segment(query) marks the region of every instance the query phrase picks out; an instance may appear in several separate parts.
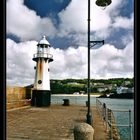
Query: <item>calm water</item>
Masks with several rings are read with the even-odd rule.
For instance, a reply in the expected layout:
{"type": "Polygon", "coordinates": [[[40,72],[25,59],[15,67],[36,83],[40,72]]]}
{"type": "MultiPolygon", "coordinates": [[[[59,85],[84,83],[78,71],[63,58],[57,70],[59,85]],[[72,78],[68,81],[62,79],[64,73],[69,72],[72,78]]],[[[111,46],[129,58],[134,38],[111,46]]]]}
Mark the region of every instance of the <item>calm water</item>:
{"type": "Polygon", "coordinates": [[[106,103],[107,107],[113,110],[113,109],[128,110],[127,112],[119,112],[114,110],[113,112],[117,123],[119,125],[127,125],[131,124],[132,126],[133,127],[118,126],[119,133],[122,140],[133,140],[134,138],[133,139],[134,131],[134,124],[133,126],[134,122],[134,100],[132,99],[109,99],[109,98],[107,99],[103,98],[105,99],[100,99],[100,101],[106,103]]]}
{"type": "MultiPolygon", "coordinates": [[[[129,114],[130,112],[119,112],[113,111],[117,124],[121,124],[128,125],[130,121],[131,122],[134,123],[134,100],[132,99],[118,99],[102,98],[98,98],[102,103],[106,103],[107,107],[113,110],[114,109],[124,109],[129,111],[130,110],[131,112],[131,114],[129,114]],[[129,117],[130,115],[130,119],[129,117]]],[[[68,99],[70,100],[70,104],[82,105],[86,105],[87,97],[87,95],[56,95],[52,95],[51,98],[51,103],[54,104],[63,104],[63,99],[68,99]]],[[[134,128],[133,124],[132,127],[121,127],[123,126],[118,127],[121,138],[121,140],[133,140],[134,128]]],[[[91,106],[94,105],[96,105],[96,97],[92,96],[90,96],[90,100],[91,106]]]]}
{"type": "MultiPolygon", "coordinates": [[[[70,104],[82,105],[86,105],[87,97],[87,95],[72,95],[62,94],[60,95],[53,95],[51,96],[51,100],[52,104],[63,104],[63,99],[69,99],[70,100],[70,104]]],[[[91,96],[90,100],[91,98],[91,105],[96,105],[96,98],[91,96]]]]}

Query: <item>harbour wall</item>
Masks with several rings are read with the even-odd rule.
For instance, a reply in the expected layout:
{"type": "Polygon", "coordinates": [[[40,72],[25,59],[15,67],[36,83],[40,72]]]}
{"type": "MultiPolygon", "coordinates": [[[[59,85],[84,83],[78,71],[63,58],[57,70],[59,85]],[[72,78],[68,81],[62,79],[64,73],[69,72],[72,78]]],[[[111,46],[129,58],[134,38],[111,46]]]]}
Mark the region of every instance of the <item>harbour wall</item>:
{"type": "Polygon", "coordinates": [[[31,94],[32,90],[31,88],[21,87],[7,87],[6,90],[6,108],[7,110],[21,107],[30,105],[31,94]]]}

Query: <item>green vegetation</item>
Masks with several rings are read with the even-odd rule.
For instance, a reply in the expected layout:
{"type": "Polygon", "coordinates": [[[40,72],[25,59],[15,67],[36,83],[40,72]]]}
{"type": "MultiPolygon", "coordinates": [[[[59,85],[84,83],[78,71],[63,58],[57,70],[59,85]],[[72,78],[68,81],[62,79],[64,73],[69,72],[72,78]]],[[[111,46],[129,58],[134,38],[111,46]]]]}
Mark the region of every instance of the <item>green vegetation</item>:
{"type": "MultiPolygon", "coordinates": [[[[91,79],[90,86],[91,84],[91,94],[108,93],[116,93],[116,87],[118,86],[133,87],[134,85],[134,78],[113,78],[111,79],[101,79],[97,80],[95,79],[91,79]]],[[[87,92],[87,79],[65,79],[63,80],[51,80],[51,90],[52,94],[73,94],[75,92],[81,92],[81,91],[85,93],[87,92]]]]}

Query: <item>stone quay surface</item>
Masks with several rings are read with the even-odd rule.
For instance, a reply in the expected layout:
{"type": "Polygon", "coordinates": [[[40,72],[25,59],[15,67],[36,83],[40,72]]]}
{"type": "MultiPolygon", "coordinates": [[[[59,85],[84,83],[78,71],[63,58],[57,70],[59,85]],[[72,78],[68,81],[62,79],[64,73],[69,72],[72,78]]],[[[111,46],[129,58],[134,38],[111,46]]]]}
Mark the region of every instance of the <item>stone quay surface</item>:
{"type": "MultiPolygon", "coordinates": [[[[75,124],[79,123],[83,123],[86,122],[87,107],[86,106],[72,105],[68,106],[58,105],[52,105],[49,107],[33,107],[29,106],[25,108],[20,108],[12,110],[8,110],[7,112],[6,123],[6,134],[7,140],[74,140],[74,128],[75,124]]],[[[96,106],[91,106],[91,110],[93,114],[93,122],[94,134],[93,139],[96,140],[109,140],[107,132],[106,134],[105,126],[97,111],[96,106]]]]}

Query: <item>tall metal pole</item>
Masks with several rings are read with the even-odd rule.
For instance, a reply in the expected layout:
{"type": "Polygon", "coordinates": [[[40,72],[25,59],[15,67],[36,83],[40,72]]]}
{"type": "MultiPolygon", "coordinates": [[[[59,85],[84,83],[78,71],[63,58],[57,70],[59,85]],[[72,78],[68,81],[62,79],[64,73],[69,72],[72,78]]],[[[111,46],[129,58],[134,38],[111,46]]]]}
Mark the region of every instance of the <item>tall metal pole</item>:
{"type": "MultiPolygon", "coordinates": [[[[87,85],[88,99],[88,106],[87,119],[87,123],[91,125],[92,125],[92,121],[93,122],[91,113],[90,108],[90,89],[91,91],[90,86],[90,48],[97,44],[100,43],[104,44],[104,40],[100,41],[90,41],[90,0],[88,0],[88,81],[87,85]],[[91,46],[90,42],[91,43],[93,43],[93,45],[91,46]]],[[[111,4],[112,1],[110,0],[97,0],[96,3],[97,6],[106,7],[111,4]]]]}
{"type": "Polygon", "coordinates": [[[88,106],[87,119],[87,123],[91,125],[92,122],[90,108],[90,0],[88,0],[88,81],[87,85],[88,99],[88,106]]]}

